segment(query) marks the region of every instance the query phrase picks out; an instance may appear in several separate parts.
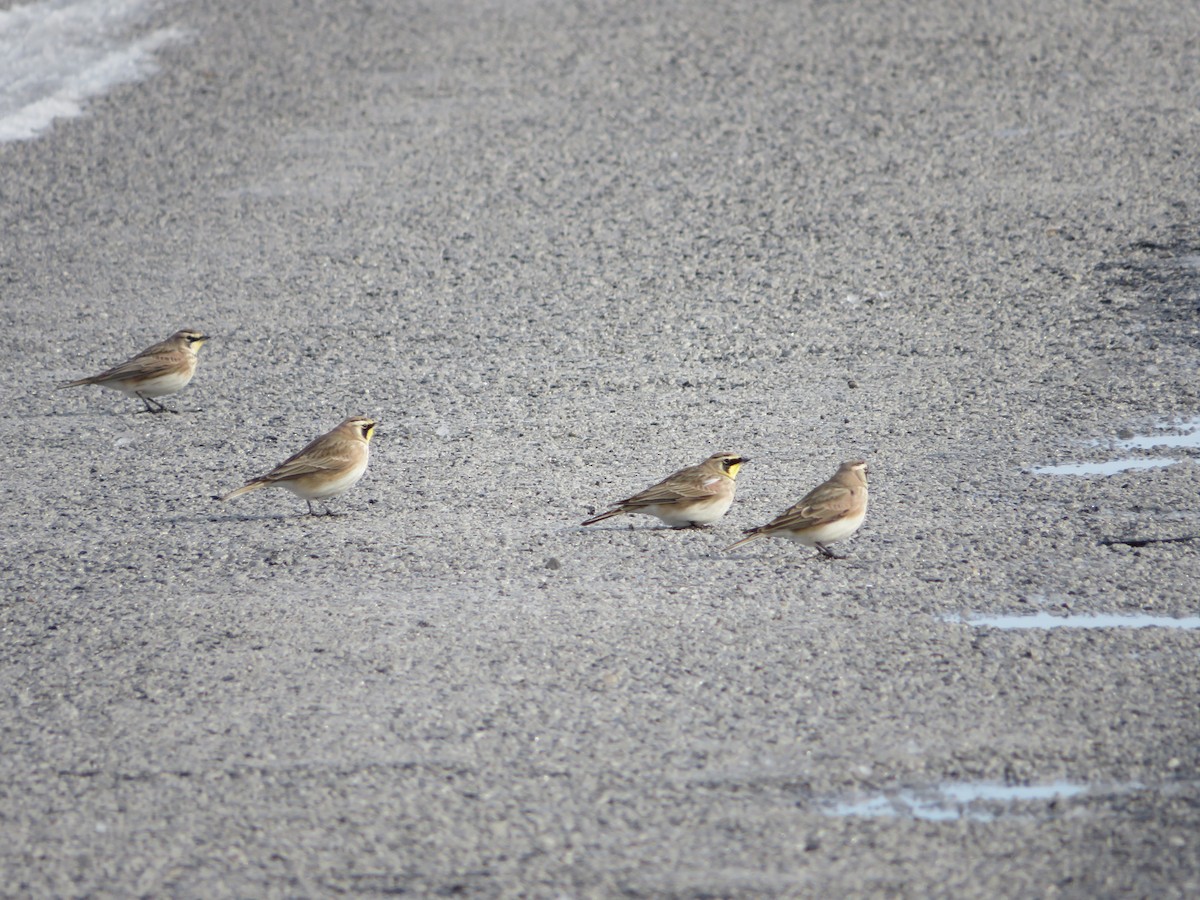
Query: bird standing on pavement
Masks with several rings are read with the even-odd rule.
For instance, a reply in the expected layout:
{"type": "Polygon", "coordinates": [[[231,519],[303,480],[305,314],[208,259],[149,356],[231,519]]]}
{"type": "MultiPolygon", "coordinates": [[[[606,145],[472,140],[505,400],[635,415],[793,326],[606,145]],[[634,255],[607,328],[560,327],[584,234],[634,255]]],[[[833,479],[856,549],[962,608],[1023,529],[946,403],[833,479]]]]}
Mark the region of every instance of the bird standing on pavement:
{"type": "Polygon", "coordinates": [[[169,338],[146,349],[121,364],[95,375],[60,384],[59,389],[87,385],[96,385],[117,390],[142,400],[145,406],[144,412],[154,413],[169,412],[178,414],[177,410],[168,407],[154,398],[178,392],[189,384],[197,367],[199,349],[210,338],[201,332],[186,329],[178,331],[169,338]]]}
{"type": "Polygon", "coordinates": [[[828,549],[828,545],[847,538],[857,531],[864,521],[868,503],[867,468],[865,461],[857,460],[842,463],[833,477],[810,492],[790,508],[766,524],[746,531],[747,536],[728,547],[728,551],[765,537],[782,537],[817,549],[827,558],[840,558],[828,549]]]}
{"type": "Polygon", "coordinates": [[[635,513],[642,513],[657,517],[665,524],[673,528],[701,527],[712,524],[727,512],[734,500],[738,470],[748,459],[736,453],[723,452],[714,454],[701,463],[682,469],[643,491],[619,502],[613,509],[585,521],[583,525],[591,525],[613,517],[635,513]]]}
{"type": "Polygon", "coordinates": [[[224,501],[261,488],[270,487],[284,487],[308,502],[309,515],[316,515],[311,504],[315,500],[323,502],[327,515],[333,515],[325,501],[346,492],[357,483],[365,472],[369,461],[369,444],[377,423],[370,418],[355,416],[346,419],[334,429],[316,438],[302,449],[269,472],[250,481],[220,498],[224,501]]]}

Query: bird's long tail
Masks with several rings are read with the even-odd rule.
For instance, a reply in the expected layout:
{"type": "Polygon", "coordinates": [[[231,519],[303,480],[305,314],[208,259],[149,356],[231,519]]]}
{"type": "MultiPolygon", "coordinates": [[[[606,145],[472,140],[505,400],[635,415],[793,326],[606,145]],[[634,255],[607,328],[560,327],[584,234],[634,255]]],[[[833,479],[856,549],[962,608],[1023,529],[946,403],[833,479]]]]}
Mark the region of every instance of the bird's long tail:
{"type": "Polygon", "coordinates": [[[59,383],[55,387],[56,390],[60,390],[68,388],[87,385],[97,383],[93,377],[85,377],[76,380],[59,383]]]}
{"type": "Polygon", "coordinates": [[[737,541],[733,544],[726,548],[723,552],[728,552],[757,540],[766,536],[763,532],[752,529],[746,532],[747,536],[737,541]]]}
{"type": "Polygon", "coordinates": [[[265,486],[267,482],[260,480],[254,480],[220,497],[220,501],[226,501],[255,490],[265,486]]]}
{"type": "Polygon", "coordinates": [[[622,514],[626,511],[618,507],[587,520],[581,523],[584,526],[591,525],[622,514]]]}

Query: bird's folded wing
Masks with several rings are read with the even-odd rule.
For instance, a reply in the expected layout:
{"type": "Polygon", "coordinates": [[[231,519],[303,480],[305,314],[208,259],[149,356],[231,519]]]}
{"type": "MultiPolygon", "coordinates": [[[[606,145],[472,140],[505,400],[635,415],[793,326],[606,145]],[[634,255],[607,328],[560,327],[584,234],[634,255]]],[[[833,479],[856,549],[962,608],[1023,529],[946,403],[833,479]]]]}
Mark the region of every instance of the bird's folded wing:
{"type": "Polygon", "coordinates": [[[282,463],[266,475],[264,478],[271,481],[283,481],[292,480],[319,472],[326,471],[337,467],[336,462],[329,459],[299,459],[293,458],[282,463]]]}
{"type": "Polygon", "coordinates": [[[335,447],[327,448],[319,452],[314,452],[321,439],[316,439],[308,445],[270,471],[264,478],[274,481],[295,479],[307,475],[339,468],[347,463],[348,459],[345,453],[339,452],[341,448],[335,447]]]}
{"type": "Polygon", "coordinates": [[[647,506],[667,502],[690,499],[703,499],[711,497],[719,493],[721,486],[721,477],[714,475],[704,477],[674,477],[652,486],[622,502],[622,506],[647,506]]]}
{"type": "Polygon", "coordinates": [[[170,374],[177,369],[179,362],[177,358],[164,354],[143,354],[124,362],[96,376],[95,380],[99,381],[118,380],[134,377],[139,377],[150,379],[160,376],[170,374]]]}
{"type": "Polygon", "coordinates": [[[844,486],[826,484],[820,486],[767,525],[770,529],[782,528],[797,529],[811,527],[835,521],[845,516],[852,508],[854,500],[852,491],[844,486]]]}

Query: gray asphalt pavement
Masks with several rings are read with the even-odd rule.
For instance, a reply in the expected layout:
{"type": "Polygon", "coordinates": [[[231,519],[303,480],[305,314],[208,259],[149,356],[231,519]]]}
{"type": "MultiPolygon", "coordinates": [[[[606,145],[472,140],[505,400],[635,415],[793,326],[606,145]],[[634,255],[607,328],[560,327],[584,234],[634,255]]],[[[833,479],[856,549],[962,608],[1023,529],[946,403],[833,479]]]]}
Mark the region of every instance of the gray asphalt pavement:
{"type": "Polygon", "coordinates": [[[0,447],[0,634],[0,868],[5,896],[954,897],[1178,897],[1200,894],[1200,630],[1184,628],[1005,630],[962,621],[983,614],[1200,616],[1200,541],[1161,541],[1200,534],[1200,449],[1123,450],[1112,441],[1200,414],[1200,8],[1194,2],[1102,3],[531,2],[191,2],[163,5],[152,24],[183,29],[151,79],[117,88],[37,140],[0,145],[0,447]],[[356,412],[380,420],[370,471],[330,518],[307,518],[303,502],[282,491],[213,500],[356,412]],[[641,516],[580,528],[586,516],[719,449],[749,455],[731,513],[709,531],[672,532],[641,516]],[[840,562],[778,540],[721,552],[855,457],[871,464],[871,511],[840,562]],[[186,326],[214,334],[176,416],[137,415],[138,402],[92,387],[56,393],[54,383],[97,371],[186,326]],[[1129,456],[1178,458],[1177,464],[1092,478],[1038,474],[1035,467],[1129,456]]]}

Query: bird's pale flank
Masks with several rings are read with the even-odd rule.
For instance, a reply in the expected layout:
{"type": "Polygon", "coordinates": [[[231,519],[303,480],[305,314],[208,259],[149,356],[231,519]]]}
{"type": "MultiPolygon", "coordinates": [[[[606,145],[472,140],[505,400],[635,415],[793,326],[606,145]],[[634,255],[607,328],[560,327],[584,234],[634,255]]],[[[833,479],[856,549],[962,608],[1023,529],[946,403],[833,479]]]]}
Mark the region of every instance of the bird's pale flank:
{"type": "Polygon", "coordinates": [[[199,349],[210,338],[201,332],[187,329],[178,331],[169,338],[147,348],[128,360],[96,375],[75,380],[58,385],[59,389],[94,384],[140,398],[145,406],[145,413],[178,412],[153,398],[179,392],[190,383],[197,367],[199,349]]]}
{"type": "Polygon", "coordinates": [[[316,438],[301,450],[267,473],[252,480],[219,498],[224,501],[265,487],[282,487],[306,500],[310,514],[316,515],[311,501],[321,501],[331,516],[327,501],[349,490],[362,478],[369,461],[369,444],[377,424],[370,418],[355,416],[346,419],[334,429],[316,438]]]}
{"type": "Polygon", "coordinates": [[[748,459],[736,453],[722,452],[714,454],[699,464],[683,468],[643,491],[619,502],[610,510],[583,522],[586,527],[613,517],[635,513],[642,513],[656,517],[671,528],[704,527],[722,518],[734,500],[738,470],[748,459]]]}
{"type": "Polygon", "coordinates": [[[731,550],[765,537],[782,537],[815,548],[827,557],[839,558],[828,549],[829,545],[847,538],[856,532],[865,519],[868,503],[867,466],[864,460],[857,460],[842,463],[833,477],[807,494],[793,506],[766,524],[746,531],[747,536],[726,549],[731,550]]]}

